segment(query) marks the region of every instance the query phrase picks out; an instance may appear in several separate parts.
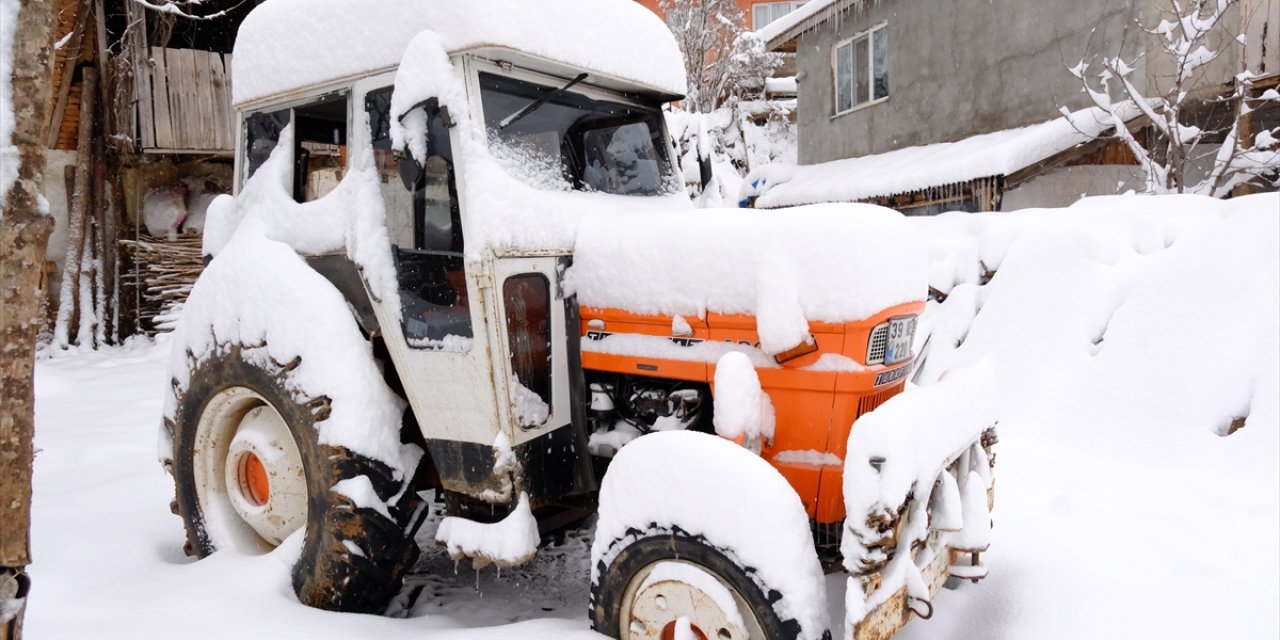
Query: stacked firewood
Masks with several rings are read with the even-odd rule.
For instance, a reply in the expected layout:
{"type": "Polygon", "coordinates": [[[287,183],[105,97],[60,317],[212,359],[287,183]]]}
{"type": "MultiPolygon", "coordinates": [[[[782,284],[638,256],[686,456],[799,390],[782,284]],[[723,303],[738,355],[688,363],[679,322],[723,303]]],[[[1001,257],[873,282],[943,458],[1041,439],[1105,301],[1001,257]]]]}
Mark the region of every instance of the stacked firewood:
{"type": "Polygon", "coordinates": [[[181,235],[172,240],[140,233],[137,240],[122,240],[121,244],[131,257],[134,268],[121,275],[124,283],[139,292],[137,313],[140,325],[162,331],[170,330],[179,308],[185,301],[203,267],[202,248],[202,235],[181,235]]]}

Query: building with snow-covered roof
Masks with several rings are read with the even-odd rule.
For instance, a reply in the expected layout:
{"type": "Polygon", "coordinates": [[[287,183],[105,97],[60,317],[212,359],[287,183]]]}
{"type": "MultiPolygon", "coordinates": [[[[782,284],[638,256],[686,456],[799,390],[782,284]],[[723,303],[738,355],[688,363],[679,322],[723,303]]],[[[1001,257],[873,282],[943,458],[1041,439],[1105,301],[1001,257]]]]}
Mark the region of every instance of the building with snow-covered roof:
{"type": "MultiPolygon", "coordinates": [[[[1148,0],[1126,3],[1097,0],[1051,3],[1034,0],[958,0],[944,4],[919,0],[813,0],[761,30],[771,50],[797,54],[799,163],[826,166],[818,171],[799,166],[797,176],[808,175],[811,189],[763,198],[795,203],[836,196],[873,201],[916,214],[951,209],[989,210],[1019,206],[1062,206],[1086,194],[1104,194],[1131,187],[1138,172],[1133,155],[1119,145],[1066,134],[1045,141],[1044,133],[1063,126],[1058,110],[1078,111],[1094,105],[1068,67],[1099,54],[1146,60],[1131,78],[1140,91],[1161,87],[1173,70],[1164,68],[1132,25],[1158,23],[1159,11],[1168,5],[1148,0]],[[818,185],[819,175],[840,183],[818,185]]],[[[1243,65],[1257,74],[1274,74],[1280,66],[1280,46],[1242,47],[1227,41],[1219,58],[1203,70],[1208,95],[1218,96],[1243,65]]],[[[1242,28],[1248,38],[1266,44],[1280,27],[1280,0],[1239,0],[1250,22],[1242,28]]],[[[1196,106],[1198,120],[1220,121],[1230,115],[1232,104],[1207,100],[1196,106]]],[[[1129,121],[1139,139],[1146,135],[1144,121],[1129,121]]]]}

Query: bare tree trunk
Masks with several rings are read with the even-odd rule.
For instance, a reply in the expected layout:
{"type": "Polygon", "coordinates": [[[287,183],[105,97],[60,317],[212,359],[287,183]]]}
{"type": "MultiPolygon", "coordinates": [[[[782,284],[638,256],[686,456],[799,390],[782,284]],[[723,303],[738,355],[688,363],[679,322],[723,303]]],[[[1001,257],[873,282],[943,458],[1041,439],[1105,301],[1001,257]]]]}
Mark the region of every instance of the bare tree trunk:
{"type": "Polygon", "coordinates": [[[29,582],[24,569],[30,562],[30,518],[34,420],[33,370],[36,335],[42,321],[42,298],[39,287],[52,220],[41,212],[39,191],[45,168],[44,139],[48,92],[51,81],[51,41],[54,4],[42,0],[21,0],[13,43],[13,143],[19,150],[18,178],[8,193],[3,195],[3,216],[0,220],[0,353],[0,434],[0,548],[0,640],[21,638],[21,624],[29,582]]]}

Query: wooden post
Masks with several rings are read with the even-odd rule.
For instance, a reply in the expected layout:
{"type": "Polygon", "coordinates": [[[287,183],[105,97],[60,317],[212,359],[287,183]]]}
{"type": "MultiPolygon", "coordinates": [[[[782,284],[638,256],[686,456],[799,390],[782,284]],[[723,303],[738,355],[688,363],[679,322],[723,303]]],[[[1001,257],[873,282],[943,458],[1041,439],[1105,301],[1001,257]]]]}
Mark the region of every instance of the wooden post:
{"type": "MultiPolygon", "coordinates": [[[[59,309],[55,326],[54,342],[57,347],[65,349],[70,345],[70,318],[76,310],[76,296],[73,287],[78,287],[82,262],[85,229],[89,207],[92,172],[92,138],[96,92],[96,73],[92,67],[84,67],[82,81],[82,100],[78,133],[76,177],[72,208],[68,213],[68,230],[67,247],[58,301],[59,309]]],[[[92,313],[92,309],[79,308],[79,314],[92,313]]]]}
{"type": "Polygon", "coordinates": [[[39,199],[45,166],[45,129],[51,71],[53,3],[37,0],[20,0],[12,51],[13,143],[18,149],[17,179],[0,198],[0,298],[0,389],[0,505],[0,640],[19,640],[30,582],[25,570],[31,561],[30,542],[31,488],[33,455],[34,409],[33,378],[36,335],[43,318],[41,297],[38,293],[52,219],[40,213],[39,199]]]}

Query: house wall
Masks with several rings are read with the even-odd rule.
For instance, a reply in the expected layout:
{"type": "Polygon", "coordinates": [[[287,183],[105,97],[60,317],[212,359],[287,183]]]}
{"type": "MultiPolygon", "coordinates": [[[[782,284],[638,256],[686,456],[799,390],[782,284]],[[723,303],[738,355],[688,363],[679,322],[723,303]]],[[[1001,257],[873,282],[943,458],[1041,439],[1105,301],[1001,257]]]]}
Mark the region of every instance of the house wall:
{"type": "Polygon", "coordinates": [[[799,161],[808,164],[883,152],[909,146],[955,140],[977,134],[1041,122],[1055,117],[1060,106],[1078,109],[1090,103],[1080,92],[1079,82],[1066,71],[1101,42],[1117,42],[1132,4],[1110,0],[1073,0],[1069,2],[1046,2],[1042,0],[956,0],[944,3],[925,0],[880,0],[866,4],[797,38],[799,86],[799,161]],[[835,117],[832,46],[883,22],[888,22],[889,98],[835,117]]]}
{"type": "Polygon", "coordinates": [[[1035,207],[1068,207],[1084,196],[1110,195],[1144,187],[1144,181],[1137,166],[1121,165],[1084,165],[1056,169],[1038,176],[1004,193],[1000,208],[1003,212],[1035,207]]]}
{"type": "Polygon", "coordinates": [[[1242,31],[1247,38],[1242,53],[1244,67],[1258,75],[1266,75],[1280,73],[1280,0],[1243,0],[1244,27],[1242,31]]]}

